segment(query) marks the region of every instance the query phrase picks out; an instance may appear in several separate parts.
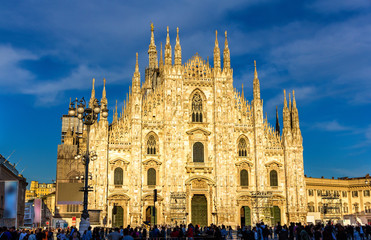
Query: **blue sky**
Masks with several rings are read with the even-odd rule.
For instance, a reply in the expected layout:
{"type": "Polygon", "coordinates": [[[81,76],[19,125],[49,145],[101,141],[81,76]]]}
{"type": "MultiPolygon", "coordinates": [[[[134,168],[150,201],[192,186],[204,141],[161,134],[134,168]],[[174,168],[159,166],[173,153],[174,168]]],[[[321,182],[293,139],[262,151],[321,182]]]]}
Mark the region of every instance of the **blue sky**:
{"type": "MultiPolygon", "coordinates": [[[[57,146],[60,142],[61,115],[66,114],[70,97],[89,97],[92,77],[95,77],[98,97],[105,76],[110,110],[114,107],[116,99],[122,104],[130,85],[135,62],[135,53],[139,51],[139,63],[143,78],[144,67],[149,63],[147,53],[150,37],[150,21],[155,25],[155,39],[158,50],[161,42],[165,42],[166,26],[170,27],[171,45],[175,45],[176,27],[180,28],[183,63],[197,52],[205,59],[213,56],[214,30],[222,33],[227,29],[235,87],[240,89],[243,82],[247,100],[252,100],[253,60],[257,60],[262,96],[269,121],[273,124],[276,104],[281,110],[283,103],[283,89],[295,89],[304,144],[304,156],[305,172],[308,176],[319,177],[363,176],[371,171],[371,66],[371,2],[367,0],[344,0],[278,1],[274,0],[228,1],[28,1],[10,1],[0,0],[0,92],[2,112],[0,119],[0,153],[6,157],[16,150],[9,160],[17,165],[27,179],[48,182],[55,178],[57,146]]],[[[223,34],[219,34],[219,44],[224,43],[223,34]]]]}

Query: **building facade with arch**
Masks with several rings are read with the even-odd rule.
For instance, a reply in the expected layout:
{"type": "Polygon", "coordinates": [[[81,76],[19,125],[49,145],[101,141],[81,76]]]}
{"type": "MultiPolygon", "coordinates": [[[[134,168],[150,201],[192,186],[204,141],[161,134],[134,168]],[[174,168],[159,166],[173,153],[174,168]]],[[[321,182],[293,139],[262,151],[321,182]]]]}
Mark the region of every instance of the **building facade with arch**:
{"type": "MultiPolygon", "coordinates": [[[[277,122],[275,127],[271,126],[263,115],[263,101],[260,96],[260,83],[255,63],[254,78],[250,80],[253,85],[253,98],[249,101],[245,98],[243,90],[239,92],[234,86],[228,42],[226,32],[222,58],[216,34],[212,66],[197,54],[183,64],[178,28],[174,52],[170,44],[169,30],[167,34],[164,55],[161,46],[159,61],[152,25],[150,43],[148,51],[149,63],[145,70],[144,82],[141,78],[137,59],[130,89],[121,111],[115,108],[112,123],[102,117],[90,130],[90,150],[96,152],[97,160],[91,162],[89,170],[91,177],[89,181],[93,191],[89,193],[89,209],[99,212],[99,225],[114,226],[139,225],[146,221],[151,223],[168,224],[192,223],[204,226],[212,223],[230,225],[234,226],[252,224],[263,221],[269,224],[295,222],[306,222],[307,198],[303,166],[303,149],[297,108],[294,93],[289,95],[288,105],[285,91],[283,114],[283,126],[280,130],[277,111],[277,122]],[[157,189],[157,201],[154,206],[153,190],[157,189]]],[[[65,132],[63,145],[71,145],[71,151],[83,150],[86,145],[86,130],[71,126],[65,132]]],[[[104,106],[108,103],[104,84],[101,102],[104,106]]],[[[91,101],[96,98],[93,81],[91,101]]],[[[81,167],[75,167],[81,172],[81,167]]]]}

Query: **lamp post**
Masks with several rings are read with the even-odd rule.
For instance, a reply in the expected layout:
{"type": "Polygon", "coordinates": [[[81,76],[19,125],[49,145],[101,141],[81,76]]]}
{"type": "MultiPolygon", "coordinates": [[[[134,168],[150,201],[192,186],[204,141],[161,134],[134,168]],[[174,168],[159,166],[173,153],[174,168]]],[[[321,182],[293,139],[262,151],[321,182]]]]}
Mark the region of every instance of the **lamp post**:
{"type": "MultiPolygon", "coordinates": [[[[89,170],[90,155],[89,148],[89,140],[90,126],[94,124],[97,121],[99,113],[102,111],[102,117],[106,118],[108,115],[108,110],[105,104],[102,110],[100,104],[98,100],[94,98],[92,102],[91,102],[88,107],[84,98],[80,100],[76,100],[70,103],[69,112],[69,116],[77,116],[77,118],[83,122],[83,124],[87,126],[87,136],[86,151],[83,157],[85,168],[84,186],[83,190],[84,194],[83,205],[83,210],[81,216],[80,226],[79,228],[80,232],[84,232],[90,225],[89,221],[88,204],[88,198],[89,186],[88,188],[89,170]]],[[[92,155],[92,160],[97,157],[95,153],[93,157],[92,155]]],[[[79,158],[79,155],[76,157],[79,158]]]]}

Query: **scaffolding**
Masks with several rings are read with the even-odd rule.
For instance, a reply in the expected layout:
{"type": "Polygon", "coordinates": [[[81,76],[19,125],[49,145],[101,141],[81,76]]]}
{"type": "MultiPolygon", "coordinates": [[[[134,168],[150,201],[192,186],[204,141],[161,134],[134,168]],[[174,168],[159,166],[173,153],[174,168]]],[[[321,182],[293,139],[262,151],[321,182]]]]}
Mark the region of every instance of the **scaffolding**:
{"type": "Polygon", "coordinates": [[[186,222],[186,193],[182,192],[178,192],[174,193],[171,193],[170,198],[170,213],[171,221],[174,225],[185,224],[186,222]]]}

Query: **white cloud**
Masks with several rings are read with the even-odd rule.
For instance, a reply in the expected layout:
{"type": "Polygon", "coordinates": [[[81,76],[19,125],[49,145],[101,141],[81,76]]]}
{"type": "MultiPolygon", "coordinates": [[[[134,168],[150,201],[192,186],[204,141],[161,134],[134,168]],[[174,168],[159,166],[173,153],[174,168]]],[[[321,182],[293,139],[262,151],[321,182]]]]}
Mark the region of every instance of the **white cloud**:
{"type": "Polygon", "coordinates": [[[316,128],[321,130],[333,132],[351,131],[354,129],[352,128],[341,124],[336,120],[332,120],[334,121],[322,122],[318,122],[313,125],[313,128],[316,128]]]}
{"type": "Polygon", "coordinates": [[[316,11],[324,14],[335,13],[346,11],[352,11],[359,10],[367,8],[371,6],[371,2],[368,0],[335,0],[337,1],[329,0],[318,0],[313,3],[309,5],[307,7],[316,11]]]}

